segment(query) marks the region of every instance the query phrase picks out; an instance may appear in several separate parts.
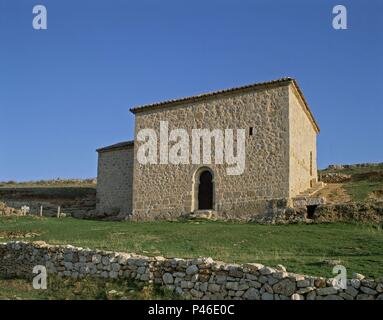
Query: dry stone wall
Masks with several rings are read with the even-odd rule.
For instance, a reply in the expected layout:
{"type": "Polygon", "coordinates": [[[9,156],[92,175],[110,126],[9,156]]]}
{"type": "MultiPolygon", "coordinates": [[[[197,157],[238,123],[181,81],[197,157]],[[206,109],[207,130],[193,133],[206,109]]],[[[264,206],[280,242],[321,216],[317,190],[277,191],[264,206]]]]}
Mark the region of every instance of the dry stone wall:
{"type": "Polygon", "coordinates": [[[366,280],[361,274],[356,274],[354,278],[347,281],[347,289],[337,289],[332,279],[307,276],[290,273],[281,265],[275,268],[268,267],[258,263],[236,264],[231,264],[215,261],[210,258],[182,259],[177,258],[149,257],[126,253],[101,251],[68,246],[54,246],[41,242],[28,243],[24,242],[12,242],[0,244],[0,276],[32,278],[32,270],[35,265],[43,265],[47,267],[48,273],[54,273],[63,277],[82,278],[88,276],[116,279],[125,278],[164,286],[173,291],[181,297],[192,299],[236,299],[261,300],[383,300],[383,279],[373,280],[366,280]]]}
{"type": "Polygon", "coordinates": [[[9,207],[18,210],[24,206],[28,206],[30,209],[29,213],[35,215],[39,215],[41,206],[43,207],[43,216],[57,216],[58,206],[60,206],[62,212],[77,218],[95,217],[96,199],[96,192],[95,188],[83,187],[67,187],[27,187],[5,188],[0,188],[0,201],[5,203],[9,207]]]}
{"type": "Polygon", "coordinates": [[[321,181],[322,181],[325,183],[342,183],[350,181],[352,176],[350,174],[332,173],[322,173],[320,176],[321,181]]]}

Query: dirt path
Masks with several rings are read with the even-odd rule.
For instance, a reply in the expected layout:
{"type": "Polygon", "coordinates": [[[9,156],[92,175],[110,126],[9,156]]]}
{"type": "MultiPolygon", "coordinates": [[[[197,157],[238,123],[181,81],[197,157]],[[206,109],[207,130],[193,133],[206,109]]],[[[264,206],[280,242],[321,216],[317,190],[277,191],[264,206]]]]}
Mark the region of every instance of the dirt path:
{"type": "Polygon", "coordinates": [[[351,198],[350,197],[347,193],[343,187],[343,184],[339,183],[328,183],[325,187],[315,194],[315,196],[322,196],[326,198],[326,202],[330,204],[351,202],[351,198]]]}

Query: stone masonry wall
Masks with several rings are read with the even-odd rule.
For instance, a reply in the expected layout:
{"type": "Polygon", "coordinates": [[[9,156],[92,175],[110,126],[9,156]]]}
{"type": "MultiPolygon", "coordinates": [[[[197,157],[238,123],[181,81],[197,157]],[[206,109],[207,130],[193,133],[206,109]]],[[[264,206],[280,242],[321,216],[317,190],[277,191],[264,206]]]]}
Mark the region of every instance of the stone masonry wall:
{"type": "MultiPolygon", "coordinates": [[[[169,131],[176,128],[186,129],[191,138],[191,130],[195,128],[218,129],[246,129],[246,160],[245,171],[242,175],[232,176],[226,174],[226,165],[206,165],[213,171],[215,192],[214,208],[221,218],[238,219],[245,219],[267,210],[280,204],[285,204],[289,194],[289,146],[289,126],[288,117],[289,89],[287,85],[264,88],[216,97],[207,100],[186,105],[171,106],[160,110],[136,113],[136,137],[138,130],[146,128],[155,129],[159,138],[159,131],[160,121],[169,121],[169,131]],[[249,135],[249,127],[253,127],[253,136],[249,135]]],[[[141,165],[135,158],[133,204],[133,219],[141,220],[146,219],[162,219],[175,218],[194,211],[193,200],[196,196],[193,181],[195,172],[204,165],[183,164],[179,165],[166,164],[154,165],[141,165]]],[[[140,143],[135,143],[135,157],[137,152],[140,143]]]]}
{"type": "Polygon", "coordinates": [[[127,253],[111,252],[78,248],[71,246],[54,246],[41,242],[28,243],[23,242],[0,243],[0,275],[7,277],[21,277],[32,278],[32,268],[37,265],[43,265],[47,267],[48,274],[53,273],[63,277],[82,278],[86,276],[117,279],[126,278],[164,286],[173,291],[181,297],[192,299],[236,299],[261,300],[383,300],[383,279],[373,280],[366,280],[361,274],[356,274],[354,278],[347,281],[347,289],[337,289],[332,279],[300,275],[286,272],[285,268],[280,265],[276,268],[268,267],[258,263],[236,264],[231,264],[215,261],[210,258],[185,259],[141,256],[127,253]]]}
{"type": "Polygon", "coordinates": [[[289,119],[290,125],[289,136],[290,155],[289,159],[290,163],[289,170],[289,191],[291,199],[300,193],[300,192],[310,188],[310,182],[313,178],[317,182],[317,165],[316,142],[317,134],[312,124],[304,111],[303,103],[299,98],[294,88],[290,86],[289,95],[289,119]],[[310,151],[312,154],[312,167],[310,173],[310,151]]]}
{"type": "Polygon", "coordinates": [[[112,150],[103,152],[99,152],[98,165],[97,192],[96,209],[98,215],[115,216],[125,216],[131,214],[132,210],[133,177],[133,151],[134,151],[133,147],[126,147],[122,149],[112,150]]]}

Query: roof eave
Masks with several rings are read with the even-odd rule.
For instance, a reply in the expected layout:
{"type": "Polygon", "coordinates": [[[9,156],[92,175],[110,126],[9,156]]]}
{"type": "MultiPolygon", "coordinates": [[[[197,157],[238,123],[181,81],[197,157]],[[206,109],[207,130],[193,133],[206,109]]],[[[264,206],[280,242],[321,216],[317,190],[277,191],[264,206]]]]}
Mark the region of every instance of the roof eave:
{"type": "Polygon", "coordinates": [[[128,110],[134,114],[135,114],[151,110],[155,110],[160,109],[167,107],[193,102],[197,102],[211,98],[215,96],[235,93],[238,92],[250,90],[254,88],[260,88],[265,87],[276,86],[289,83],[295,79],[289,77],[285,77],[280,79],[257,83],[252,84],[243,86],[220,90],[203,94],[168,100],[161,102],[154,103],[133,107],[128,110]]]}
{"type": "Polygon", "coordinates": [[[198,102],[217,96],[222,95],[226,95],[254,89],[261,89],[267,87],[271,87],[280,86],[288,84],[292,84],[298,93],[305,107],[308,116],[317,134],[321,131],[302,92],[297,82],[294,78],[288,77],[279,79],[265,82],[256,83],[239,87],[231,88],[203,94],[192,96],[171,100],[155,103],[143,105],[128,109],[134,114],[155,110],[159,110],[163,108],[190,103],[194,103],[198,102]]]}
{"type": "Polygon", "coordinates": [[[114,151],[123,150],[134,147],[134,141],[126,141],[128,142],[119,143],[104,147],[96,149],[96,152],[99,153],[114,151]]]}
{"type": "Polygon", "coordinates": [[[314,116],[305,98],[302,91],[299,86],[296,80],[294,79],[293,78],[292,82],[299,95],[303,102],[307,111],[309,119],[313,126],[317,134],[320,132],[320,128],[314,117],[314,116]]]}

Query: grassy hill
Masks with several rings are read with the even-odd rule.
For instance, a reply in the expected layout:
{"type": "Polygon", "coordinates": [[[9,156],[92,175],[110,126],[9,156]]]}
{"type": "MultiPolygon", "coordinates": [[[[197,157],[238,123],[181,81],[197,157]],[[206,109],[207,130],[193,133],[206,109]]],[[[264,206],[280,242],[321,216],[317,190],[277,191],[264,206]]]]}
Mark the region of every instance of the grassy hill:
{"type": "Polygon", "coordinates": [[[322,176],[328,174],[336,174],[349,175],[350,179],[343,183],[341,187],[345,190],[350,197],[352,201],[383,201],[383,163],[376,164],[343,165],[338,168],[330,167],[324,170],[320,170],[319,173],[322,176]]]}

